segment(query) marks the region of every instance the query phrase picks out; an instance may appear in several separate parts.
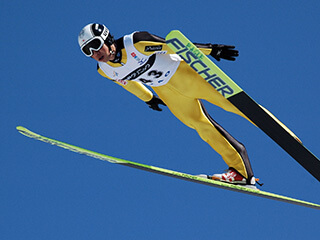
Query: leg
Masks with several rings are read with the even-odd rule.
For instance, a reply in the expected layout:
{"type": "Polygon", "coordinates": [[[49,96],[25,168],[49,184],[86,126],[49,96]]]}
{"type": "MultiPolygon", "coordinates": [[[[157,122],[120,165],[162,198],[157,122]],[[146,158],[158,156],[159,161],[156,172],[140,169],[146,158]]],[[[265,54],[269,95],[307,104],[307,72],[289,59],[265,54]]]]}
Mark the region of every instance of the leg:
{"type": "MultiPolygon", "coordinates": [[[[238,141],[232,136],[214,120],[208,113],[204,107],[202,103],[201,105],[204,113],[213,125],[220,133],[220,134],[224,136],[227,140],[235,149],[239,154],[244,164],[244,165],[247,175],[242,175],[249,179],[249,180],[254,176],[250,161],[245,147],[243,144],[238,141]]],[[[235,169],[242,174],[236,167],[233,167],[229,165],[228,166],[233,168],[235,169]]]]}
{"type": "Polygon", "coordinates": [[[168,107],[175,116],[186,125],[196,130],[202,139],[208,143],[212,148],[220,154],[229,167],[235,168],[238,172],[246,178],[251,178],[253,174],[247,154],[247,153],[243,145],[236,140],[208,115],[199,100],[185,96],[181,94],[169,84],[168,85],[153,88],[160,98],[166,103],[168,107]]]}
{"type": "Polygon", "coordinates": [[[181,63],[177,71],[168,84],[174,88],[178,92],[188,97],[196,99],[203,99],[227,111],[238,115],[246,119],[252,123],[246,116],[231,103],[217,91],[198,74],[190,67],[184,62],[181,63]]]}

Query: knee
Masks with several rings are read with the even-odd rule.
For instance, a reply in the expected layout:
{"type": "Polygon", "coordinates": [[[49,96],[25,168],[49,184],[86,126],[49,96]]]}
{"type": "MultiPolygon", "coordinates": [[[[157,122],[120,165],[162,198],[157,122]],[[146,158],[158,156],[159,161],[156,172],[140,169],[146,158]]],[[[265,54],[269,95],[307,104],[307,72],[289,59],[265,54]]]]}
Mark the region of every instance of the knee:
{"type": "Polygon", "coordinates": [[[216,134],[217,134],[217,130],[210,124],[200,123],[202,122],[196,122],[198,123],[194,123],[192,128],[196,130],[199,135],[203,140],[207,142],[211,139],[215,138],[216,134]]]}

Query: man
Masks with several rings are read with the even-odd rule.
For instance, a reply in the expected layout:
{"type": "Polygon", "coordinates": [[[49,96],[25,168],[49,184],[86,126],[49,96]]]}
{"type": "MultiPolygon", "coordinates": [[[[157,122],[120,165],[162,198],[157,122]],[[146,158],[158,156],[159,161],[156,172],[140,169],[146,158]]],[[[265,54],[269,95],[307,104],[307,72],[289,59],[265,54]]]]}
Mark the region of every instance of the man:
{"type": "MultiPolygon", "coordinates": [[[[248,156],[245,147],[233,137],[209,116],[200,100],[203,99],[222,108],[227,111],[232,112],[246,118],[241,112],[212,87],[167,46],[164,39],[146,32],[135,32],[115,40],[106,27],[101,24],[93,23],[86,26],[82,29],[78,37],[80,48],[85,55],[92,58],[98,62],[98,72],[103,76],[113,81],[142,100],[153,110],[161,111],[160,105],[167,106],[174,115],[187,126],[196,130],[202,139],[208,143],[212,148],[220,154],[229,167],[228,172],[221,174],[216,174],[212,176],[202,175],[211,179],[235,184],[239,184],[254,188],[256,183],[248,156]],[[158,96],[155,96],[145,85],[151,87],[158,96]]],[[[204,54],[213,56],[217,60],[223,59],[234,60],[238,55],[238,51],[232,46],[213,44],[195,44],[204,54]]]]}

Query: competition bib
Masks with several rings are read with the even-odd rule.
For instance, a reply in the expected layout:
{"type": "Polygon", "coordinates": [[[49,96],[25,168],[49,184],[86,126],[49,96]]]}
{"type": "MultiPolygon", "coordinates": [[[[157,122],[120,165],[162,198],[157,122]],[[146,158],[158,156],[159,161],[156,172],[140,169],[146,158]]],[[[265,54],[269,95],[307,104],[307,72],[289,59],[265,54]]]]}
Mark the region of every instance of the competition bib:
{"type": "Polygon", "coordinates": [[[112,67],[106,63],[98,62],[99,66],[104,73],[110,78],[124,85],[126,84],[126,81],[137,81],[150,86],[161,86],[166,84],[170,79],[176,71],[180,63],[181,59],[178,55],[174,54],[166,54],[162,51],[156,52],[150,56],[142,54],[134,47],[133,40],[133,34],[124,36],[124,45],[127,55],[127,63],[120,67],[112,67]]]}

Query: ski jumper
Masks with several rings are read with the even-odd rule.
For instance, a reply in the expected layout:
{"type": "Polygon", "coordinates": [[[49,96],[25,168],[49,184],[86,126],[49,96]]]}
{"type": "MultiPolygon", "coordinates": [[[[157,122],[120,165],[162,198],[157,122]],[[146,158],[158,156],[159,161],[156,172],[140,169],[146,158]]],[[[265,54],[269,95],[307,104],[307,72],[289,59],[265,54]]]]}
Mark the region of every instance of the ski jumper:
{"type": "MultiPolygon", "coordinates": [[[[228,166],[236,170],[247,179],[253,178],[253,173],[249,159],[245,147],[220,126],[206,111],[200,99],[205,100],[225,110],[239,115],[247,119],[244,115],[190,67],[166,45],[164,39],[151,34],[147,32],[136,32],[116,40],[117,55],[119,60],[116,62],[98,62],[98,72],[103,76],[110,79],[145,102],[151,101],[153,94],[145,85],[150,86],[177,118],[191,128],[196,130],[201,138],[211,146],[214,150],[220,154],[228,166]]],[[[210,55],[212,44],[195,44],[204,54],[210,55]]]]}

